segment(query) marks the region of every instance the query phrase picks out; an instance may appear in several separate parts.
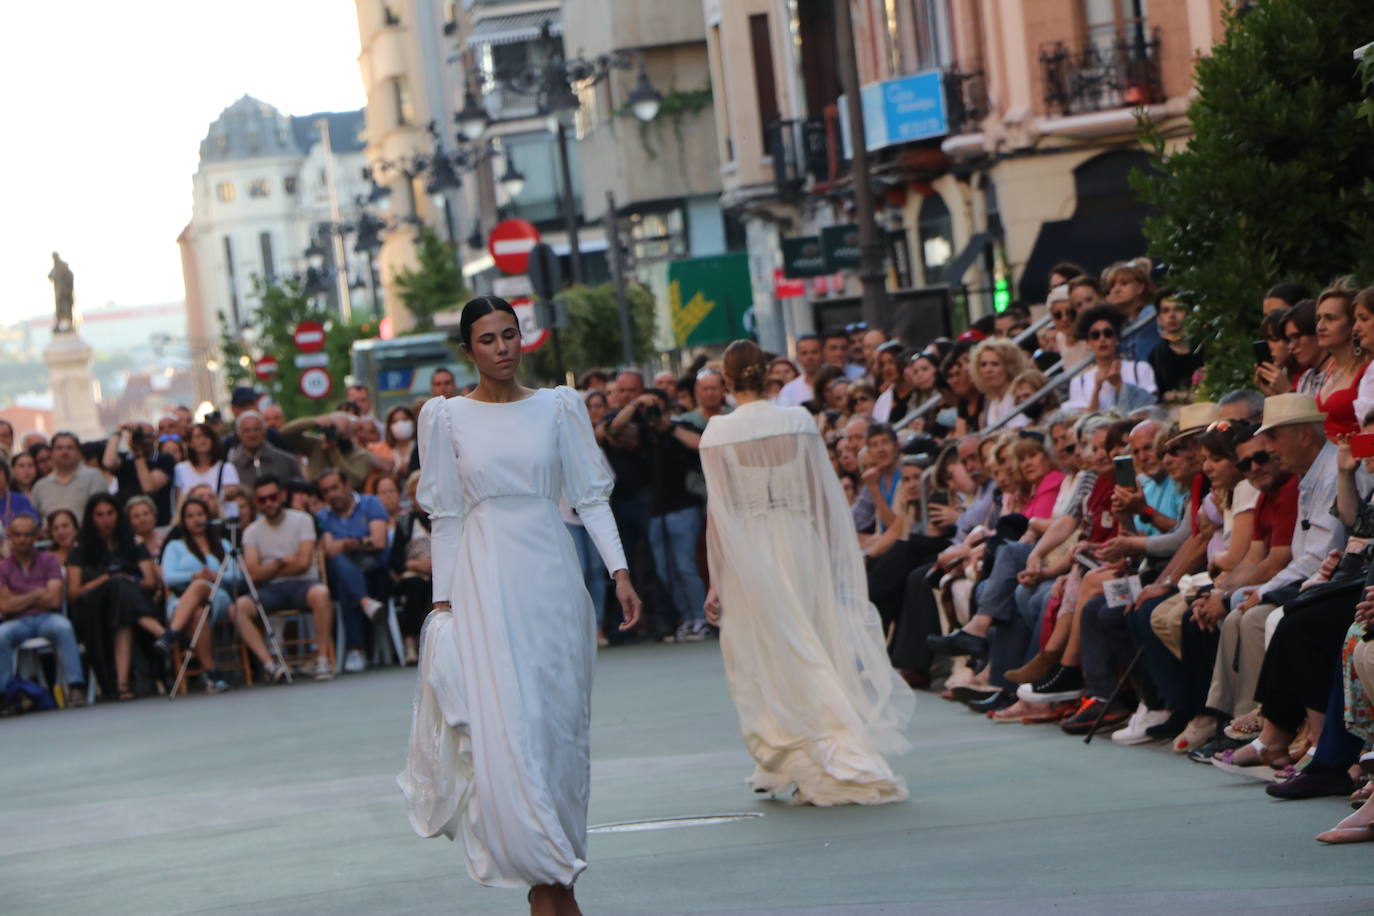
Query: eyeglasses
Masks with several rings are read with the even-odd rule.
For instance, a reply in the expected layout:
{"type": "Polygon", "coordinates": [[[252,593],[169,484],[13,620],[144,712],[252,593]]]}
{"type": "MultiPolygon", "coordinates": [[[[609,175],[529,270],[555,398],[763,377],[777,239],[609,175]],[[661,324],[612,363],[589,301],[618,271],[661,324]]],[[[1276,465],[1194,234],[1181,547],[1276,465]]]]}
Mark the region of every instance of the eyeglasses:
{"type": "Polygon", "coordinates": [[[1097,329],[1090,332],[1088,336],[1090,340],[1109,339],[1115,339],[1117,335],[1114,329],[1108,328],[1106,329],[1097,329]]]}
{"type": "Polygon", "coordinates": [[[1261,450],[1250,456],[1237,461],[1237,468],[1243,473],[1247,473],[1254,467],[1260,467],[1269,463],[1272,457],[1269,452],[1261,450]]]}
{"type": "Polygon", "coordinates": [[[255,496],[255,502],[260,505],[268,505],[280,501],[283,497],[283,493],[273,493],[269,494],[259,495],[255,496]]]}

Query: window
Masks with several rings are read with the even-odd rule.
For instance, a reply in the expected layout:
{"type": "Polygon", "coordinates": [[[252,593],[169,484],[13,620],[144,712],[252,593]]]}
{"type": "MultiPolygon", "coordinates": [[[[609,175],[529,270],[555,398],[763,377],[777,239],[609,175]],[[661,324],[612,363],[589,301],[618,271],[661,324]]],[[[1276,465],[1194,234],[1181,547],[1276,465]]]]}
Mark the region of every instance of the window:
{"type": "Polygon", "coordinates": [[[223,239],[223,244],[231,314],[234,329],[238,330],[241,326],[241,319],[235,273],[235,267],[232,240],[227,234],[223,239]]]}
{"type": "Polygon", "coordinates": [[[415,117],[413,102],[405,77],[399,77],[392,80],[393,98],[395,105],[397,126],[402,126],[414,123],[415,117]]]}
{"type": "Polygon", "coordinates": [[[767,13],[750,15],[749,21],[754,70],[754,79],[762,133],[766,135],[768,126],[780,120],[768,17],[767,13]]]}
{"type": "Polygon", "coordinates": [[[953,252],[953,242],[952,221],[950,211],[940,195],[932,194],[924,198],[919,211],[918,231],[926,285],[934,285],[940,281],[944,268],[949,261],[953,252]]]}
{"type": "Polygon", "coordinates": [[[266,178],[258,178],[251,181],[248,186],[249,196],[253,198],[267,198],[270,194],[270,180],[266,178]]]}
{"type": "Polygon", "coordinates": [[[297,191],[297,178],[294,176],[288,176],[283,179],[283,192],[288,195],[295,195],[297,191]]]}
{"type": "Polygon", "coordinates": [[[271,234],[265,231],[260,233],[259,239],[263,273],[265,281],[269,284],[274,283],[276,277],[271,234]]]}
{"type": "Polygon", "coordinates": [[[236,192],[234,184],[229,182],[224,182],[216,185],[216,196],[219,201],[225,203],[230,203],[235,201],[236,197],[236,192]]]}
{"type": "Polygon", "coordinates": [[[916,70],[938,68],[943,69],[953,65],[948,5],[946,0],[912,0],[914,8],[914,25],[916,33],[916,70]]]}

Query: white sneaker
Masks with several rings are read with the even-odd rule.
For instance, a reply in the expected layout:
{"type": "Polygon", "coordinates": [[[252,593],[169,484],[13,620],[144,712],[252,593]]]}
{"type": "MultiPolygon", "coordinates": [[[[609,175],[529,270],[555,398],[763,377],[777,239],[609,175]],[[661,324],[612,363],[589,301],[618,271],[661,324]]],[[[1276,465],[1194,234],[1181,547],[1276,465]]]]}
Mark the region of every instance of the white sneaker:
{"type": "Polygon", "coordinates": [[[370,620],[375,620],[379,612],[383,611],[386,606],[383,602],[371,597],[364,597],[360,602],[360,606],[370,620]]]}
{"type": "Polygon", "coordinates": [[[707,633],[707,625],[703,622],[698,624],[684,625],[679,630],[679,641],[686,642],[695,642],[705,640],[707,633]]]}
{"type": "Polygon", "coordinates": [[[1128,746],[1147,743],[1153,740],[1147,735],[1147,730],[1168,720],[1171,714],[1168,710],[1149,710],[1142,701],[1138,706],[1125,727],[1113,733],[1110,738],[1115,743],[1128,746]]]}
{"type": "Polygon", "coordinates": [[[367,662],[364,653],[360,650],[355,649],[347,652],[344,663],[343,670],[348,673],[358,673],[364,671],[367,667],[367,662]]]}
{"type": "Polygon", "coordinates": [[[313,670],[313,676],[316,681],[325,681],[332,680],[335,675],[333,668],[329,661],[326,657],[317,657],[313,670]]]}

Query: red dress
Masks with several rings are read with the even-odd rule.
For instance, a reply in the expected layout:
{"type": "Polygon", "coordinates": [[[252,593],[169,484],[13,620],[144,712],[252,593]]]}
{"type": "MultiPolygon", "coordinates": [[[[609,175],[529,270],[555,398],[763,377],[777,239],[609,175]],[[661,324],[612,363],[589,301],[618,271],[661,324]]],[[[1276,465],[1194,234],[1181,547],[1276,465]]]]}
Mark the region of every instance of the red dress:
{"type": "Polygon", "coordinates": [[[1324,423],[1325,435],[1334,444],[1339,436],[1359,433],[1361,428],[1360,420],[1355,415],[1354,405],[1362,378],[1369,366],[1368,362],[1358,370],[1349,387],[1332,392],[1327,398],[1323,399],[1319,388],[1315,395],[1318,409],[1328,414],[1324,423]]]}

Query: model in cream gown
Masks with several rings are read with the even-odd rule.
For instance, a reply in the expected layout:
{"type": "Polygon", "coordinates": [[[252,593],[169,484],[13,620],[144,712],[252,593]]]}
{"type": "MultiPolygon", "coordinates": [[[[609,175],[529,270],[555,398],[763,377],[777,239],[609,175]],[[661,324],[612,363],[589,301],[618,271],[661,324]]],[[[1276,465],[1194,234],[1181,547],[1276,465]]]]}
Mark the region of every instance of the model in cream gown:
{"type": "Polygon", "coordinates": [[[627,568],[608,500],[612,484],[581,400],[573,390],[562,387],[503,404],[461,397],[432,399],[422,410],[418,424],[422,474],[416,499],[432,518],[433,598],[452,607],[430,613],[422,632],[418,692],[407,766],[397,779],[407,799],[412,827],[423,836],[462,837],[470,875],[482,884],[500,886],[570,885],[586,867],[590,704],[596,623],[575,548],[558,511],[560,495],[577,510],[610,571],[627,568]]]}
{"type": "Polygon", "coordinates": [[[889,663],[877,611],[868,601],[866,579],[851,515],[815,424],[806,410],[752,399],[729,414],[711,418],[699,444],[708,490],[708,547],[713,596],[721,610],[721,649],[745,744],[757,765],[750,782],[756,791],[777,794],[795,786],[795,801],[819,805],[878,804],[906,799],[907,789],[882,756],[909,748],[903,732],[914,708],[914,695],[889,663]]]}

